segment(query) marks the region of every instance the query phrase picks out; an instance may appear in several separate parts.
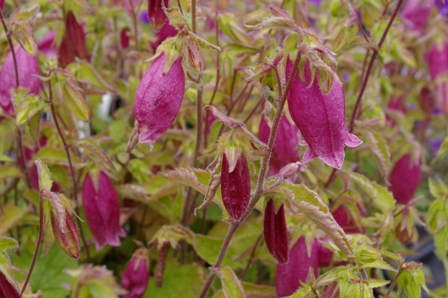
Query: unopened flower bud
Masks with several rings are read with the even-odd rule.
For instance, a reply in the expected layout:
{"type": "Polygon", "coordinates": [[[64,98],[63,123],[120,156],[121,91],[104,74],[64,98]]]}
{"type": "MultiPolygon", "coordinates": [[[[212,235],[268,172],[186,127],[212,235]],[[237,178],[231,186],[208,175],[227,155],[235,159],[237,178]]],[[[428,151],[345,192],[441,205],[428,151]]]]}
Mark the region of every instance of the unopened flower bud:
{"type": "Polygon", "coordinates": [[[123,297],[128,298],[141,298],[144,294],[149,282],[150,275],[150,271],[148,257],[148,251],[144,248],[139,248],[133,255],[131,259],[127,265],[125,270],[122,276],[122,285],[124,289],[128,290],[128,293],[123,297]]]}
{"type": "Polygon", "coordinates": [[[251,189],[250,180],[250,174],[246,158],[243,153],[239,157],[234,170],[230,173],[229,164],[226,154],[223,154],[221,176],[221,192],[224,205],[227,211],[232,218],[236,220],[240,219],[246,209],[250,199],[250,193],[251,189]]]}
{"type": "MultiPolygon", "coordinates": [[[[344,146],[355,147],[362,143],[356,136],[348,132],[345,120],[345,98],[342,85],[339,81],[333,79],[333,85],[328,93],[324,93],[320,87],[318,81],[319,74],[316,71],[313,82],[311,83],[313,76],[310,68],[310,64],[307,60],[305,67],[305,81],[302,81],[297,73],[293,79],[288,98],[288,103],[291,116],[293,120],[299,129],[308,146],[303,158],[303,164],[317,157],[330,166],[339,169],[341,168],[345,157],[345,153],[344,146]]],[[[292,71],[293,65],[292,61],[288,58],[286,68],[286,76],[288,79],[292,71]]]]}
{"type": "Polygon", "coordinates": [[[50,213],[50,219],[54,237],[56,241],[63,251],[73,258],[79,258],[80,254],[80,238],[78,229],[72,217],[69,212],[65,209],[65,216],[58,216],[55,210],[50,213]],[[61,222],[62,219],[66,222],[61,222]]]}
{"type": "Polygon", "coordinates": [[[124,231],[120,226],[119,217],[120,219],[120,209],[119,198],[114,186],[110,180],[104,172],[100,170],[97,183],[95,184],[89,173],[85,178],[82,189],[82,197],[83,207],[88,225],[95,239],[97,250],[101,249],[106,243],[112,246],[119,246],[120,244],[119,236],[124,236],[126,235],[124,231]]]}
{"type": "Polygon", "coordinates": [[[134,110],[135,116],[138,122],[139,143],[150,143],[151,149],[154,144],[168,129],[172,124],[178,113],[183,100],[185,84],[185,77],[180,56],[172,65],[168,72],[164,75],[165,57],[165,52],[157,57],[144,76],[138,87],[135,98],[134,105],[134,110]]]}
{"type": "Polygon", "coordinates": [[[401,204],[407,204],[412,198],[420,183],[421,177],[421,162],[412,160],[412,159],[410,154],[406,154],[399,159],[394,166],[390,174],[389,179],[391,185],[390,189],[396,201],[401,204]]]}
{"type": "Polygon", "coordinates": [[[265,209],[264,220],[264,232],[265,242],[270,253],[277,259],[279,263],[284,263],[288,261],[288,239],[287,228],[285,218],[284,207],[283,203],[280,207],[276,213],[274,200],[270,199],[267,204],[265,209]]]}
{"type": "Polygon", "coordinates": [[[169,0],[148,0],[148,17],[150,22],[152,26],[155,31],[159,31],[162,27],[164,24],[168,22],[168,19],[163,9],[162,2],[163,1],[163,5],[166,7],[170,6],[169,5],[169,0]]]}
{"type": "Polygon", "coordinates": [[[62,67],[64,67],[71,63],[75,61],[75,57],[83,59],[87,59],[89,55],[88,54],[85,35],[83,27],[78,23],[75,16],[71,10],[67,14],[65,22],[65,33],[62,42],[58,51],[59,61],[62,67]]]}

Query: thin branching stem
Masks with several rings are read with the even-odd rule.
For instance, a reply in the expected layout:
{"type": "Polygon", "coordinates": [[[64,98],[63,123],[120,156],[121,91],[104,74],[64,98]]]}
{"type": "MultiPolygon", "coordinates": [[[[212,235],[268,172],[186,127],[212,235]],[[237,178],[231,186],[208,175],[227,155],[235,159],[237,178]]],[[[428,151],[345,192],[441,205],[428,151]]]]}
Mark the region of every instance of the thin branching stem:
{"type": "Polygon", "coordinates": [[[384,296],[384,298],[390,297],[389,296],[391,292],[392,292],[396,285],[399,277],[403,272],[404,270],[405,269],[401,266],[399,270],[392,281],[391,285],[389,286],[388,290],[384,296]]]}
{"type": "MultiPolygon", "coordinates": [[[[267,153],[263,158],[254,194],[247,208],[241,218],[232,222],[223,243],[217,261],[213,267],[218,268],[220,267],[225,256],[228,248],[233,237],[237,230],[250,214],[261,197],[263,190],[263,186],[269,166],[269,162],[274,145],[276,135],[280,120],[286,100],[288,94],[294,77],[296,74],[300,59],[300,52],[295,59],[293,68],[282,96],[279,100],[271,131],[269,136],[267,153]]],[[[214,279],[215,273],[211,271],[202,289],[199,297],[204,298],[206,295],[214,279]]]]}

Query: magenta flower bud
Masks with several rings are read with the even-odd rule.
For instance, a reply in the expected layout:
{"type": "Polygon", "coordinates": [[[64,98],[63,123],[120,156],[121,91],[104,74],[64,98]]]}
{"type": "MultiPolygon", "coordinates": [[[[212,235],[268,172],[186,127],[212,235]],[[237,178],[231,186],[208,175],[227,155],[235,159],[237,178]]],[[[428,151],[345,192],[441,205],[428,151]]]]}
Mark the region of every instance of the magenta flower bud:
{"type": "Polygon", "coordinates": [[[406,0],[401,11],[401,16],[407,26],[413,30],[418,31],[422,31],[426,25],[432,9],[434,6],[434,0],[406,0]]]}
{"type": "Polygon", "coordinates": [[[125,28],[123,28],[120,33],[120,42],[122,49],[127,49],[129,47],[130,39],[129,34],[128,36],[129,29],[125,28]]]}
{"type": "MultiPolygon", "coordinates": [[[[269,176],[278,174],[281,169],[289,163],[294,163],[300,160],[298,148],[299,141],[299,131],[295,125],[289,122],[283,114],[280,119],[273,150],[271,158],[269,162],[269,176]]],[[[266,121],[263,115],[259,127],[259,139],[263,142],[267,144],[270,132],[271,129],[266,121]]]]}
{"type": "Polygon", "coordinates": [[[121,282],[124,289],[128,290],[128,294],[123,297],[128,298],[142,298],[149,283],[150,273],[148,258],[146,249],[138,249],[133,255],[131,259],[127,265],[123,273],[121,282]]]}
{"type": "Polygon", "coordinates": [[[65,22],[65,32],[63,40],[59,48],[58,52],[59,58],[58,60],[62,67],[64,67],[71,63],[75,61],[75,56],[82,59],[86,59],[89,57],[86,42],[85,33],[83,28],[77,21],[75,16],[71,10],[67,14],[65,22]]]}
{"type": "Polygon", "coordinates": [[[118,195],[112,183],[106,174],[100,170],[97,183],[94,183],[89,173],[85,178],[82,189],[82,198],[83,206],[87,222],[94,237],[96,244],[97,250],[101,249],[106,243],[112,246],[119,246],[120,244],[119,236],[126,236],[125,231],[121,229],[119,220],[120,216],[120,208],[118,195]]]}
{"type": "Polygon", "coordinates": [[[139,142],[144,143],[150,143],[151,149],[156,141],[165,133],[172,124],[179,111],[184,94],[185,84],[185,75],[182,66],[180,57],[174,62],[168,72],[165,75],[163,72],[165,64],[165,53],[157,57],[144,76],[138,87],[135,98],[134,107],[134,111],[138,124],[139,142]]]}
{"type": "Polygon", "coordinates": [[[413,161],[410,154],[406,154],[399,159],[394,166],[390,174],[389,179],[390,185],[391,183],[390,189],[396,201],[401,204],[407,204],[412,198],[420,183],[421,177],[421,163],[418,161],[413,161]]]}
{"type": "MultiPolygon", "coordinates": [[[[28,53],[19,46],[15,46],[14,49],[16,57],[17,63],[19,82],[20,87],[29,89],[30,93],[35,95],[39,95],[40,80],[36,75],[40,74],[37,57],[30,56],[28,53]]],[[[0,105],[7,114],[12,115],[14,110],[10,91],[16,88],[15,71],[12,53],[10,52],[4,61],[3,66],[0,72],[0,105]]]]}
{"type": "Polygon", "coordinates": [[[285,220],[284,205],[282,204],[276,214],[275,205],[274,201],[270,199],[267,204],[265,209],[264,220],[264,232],[265,242],[270,253],[276,258],[279,263],[286,263],[288,260],[288,238],[286,222],[285,220]]]}
{"type": "Polygon", "coordinates": [[[21,298],[21,296],[16,288],[9,282],[7,278],[1,270],[0,273],[0,297],[11,298],[21,298]]]}
{"type": "Polygon", "coordinates": [[[240,155],[233,171],[229,173],[229,162],[225,154],[223,154],[221,176],[221,192],[224,205],[227,211],[232,218],[236,220],[240,219],[247,207],[250,199],[250,192],[251,190],[249,169],[244,154],[240,155]]]}
{"type": "Polygon", "coordinates": [[[312,245],[310,255],[308,255],[304,236],[301,236],[292,248],[289,254],[289,261],[283,264],[279,263],[276,268],[276,291],[277,297],[286,297],[295,293],[300,286],[300,282],[305,282],[308,276],[310,268],[312,270],[317,278],[318,272],[318,266],[319,266],[317,241],[314,241],[312,245]]]}
{"type": "MultiPolygon", "coordinates": [[[[291,117],[299,129],[308,146],[307,150],[304,155],[302,163],[305,163],[317,157],[330,166],[335,168],[340,169],[344,161],[345,156],[344,145],[351,147],[356,147],[362,143],[356,136],[348,132],[345,120],[345,99],[342,84],[335,79],[331,89],[326,95],[320,88],[318,82],[318,73],[316,72],[313,83],[310,85],[312,78],[309,61],[305,67],[305,82],[301,80],[298,74],[295,75],[289,92],[288,101],[291,117]]],[[[293,65],[290,59],[288,59],[286,68],[287,78],[291,74],[293,65]]]]}
{"type": "Polygon", "coordinates": [[[169,7],[169,2],[168,0],[148,0],[148,17],[151,24],[154,30],[154,31],[158,31],[162,28],[164,24],[168,22],[168,19],[163,9],[162,2],[163,1],[164,6],[167,8],[169,7]]]}
{"type": "Polygon", "coordinates": [[[61,248],[63,251],[73,258],[79,258],[80,254],[80,238],[78,229],[73,219],[68,210],[65,210],[65,222],[61,223],[62,218],[55,212],[50,212],[50,219],[54,237],[56,242],[61,248]]]}

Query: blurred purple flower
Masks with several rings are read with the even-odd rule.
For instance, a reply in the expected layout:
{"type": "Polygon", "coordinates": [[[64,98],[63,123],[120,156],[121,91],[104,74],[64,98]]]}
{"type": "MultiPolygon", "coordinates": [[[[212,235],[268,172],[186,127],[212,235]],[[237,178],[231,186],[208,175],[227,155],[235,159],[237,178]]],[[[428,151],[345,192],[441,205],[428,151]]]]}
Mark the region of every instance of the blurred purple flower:
{"type": "Polygon", "coordinates": [[[434,0],[407,0],[404,5],[401,11],[401,16],[407,26],[413,30],[418,31],[422,31],[426,25],[432,9],[434,6],[434,0]]]}
{"type": "Polygon", "coordinates": [[[322,0],[308,0],[308,3],[316,5],[318,7],[320,7],[322,2],[322,0]]]}
{"type": "Polygon", "coordinates": [[[436,153],[439,149],[443,142],[443,139],[441,138],[433,138],[435,139],[430,139],[428,142],[430,148],[433,153],[436,153]]]}
{"type": "Polygon", "coordinates": [[[446,0],[436,0],[436,5],[438,9],[440,14],[445,17],[448,17],[448,1],[446,0]]]}
{"type": "Polygon", "coordinates": [[[149,24],[149,19],[147,11],[142,11],[140,14],[140,21],[146,24],[149,24]]]}

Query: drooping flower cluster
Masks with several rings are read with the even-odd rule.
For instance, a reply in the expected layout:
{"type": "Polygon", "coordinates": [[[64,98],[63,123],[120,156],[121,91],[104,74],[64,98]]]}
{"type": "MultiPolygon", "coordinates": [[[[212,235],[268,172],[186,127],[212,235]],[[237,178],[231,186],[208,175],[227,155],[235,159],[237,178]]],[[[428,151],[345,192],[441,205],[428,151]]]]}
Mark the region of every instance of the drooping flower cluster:
{"type": "Polygon", "coordinates": [[[106,174],[102,171],[99,171],[98,180],[94,181],[89,173],[86,175],[82,189],[82,199],[83,207],[88,225],[95,239],[97,250],[101,249],[105,244],[109,244],[112,246],[119,246],[120,244],[119,236],[126,236],[125,232],[120,226],[120,208],[118,195],[114,186],[106,174]]]}
{"type": "MultiPolygon", "coordinates": [[[[318,83],[318,73],[316,72],[313,79],[309,62],[305,64],[304,76],[306,81],[302,81],[298,74],[295,75],[289,92],[288,101],[291,117],[299,129],[308,146],[302,161],[305,163],[317,157],[330,166],[339,169],[341,168],[345,157],[344,146],[355,147],[362,143],[356,136],[348,132],[345,120],[345,98],[342,85],[339,81],[334,81],[330,91],[327,94],[323,92],[318,83]]],[[[288,59],[286,69],[287,79],[292,71],[293,63],[288,59]]]]}

